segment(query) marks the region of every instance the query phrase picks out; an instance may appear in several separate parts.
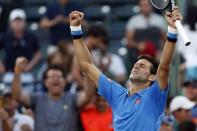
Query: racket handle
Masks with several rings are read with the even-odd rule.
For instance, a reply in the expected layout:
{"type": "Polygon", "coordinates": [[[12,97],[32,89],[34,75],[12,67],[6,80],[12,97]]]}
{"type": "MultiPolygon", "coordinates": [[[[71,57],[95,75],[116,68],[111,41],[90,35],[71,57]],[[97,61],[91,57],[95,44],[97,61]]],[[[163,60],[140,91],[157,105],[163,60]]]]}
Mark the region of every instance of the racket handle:
{"type": "Polygon", "coordinates": [[[190,45],[191,43],[191,42],[188,37],[187,34],[186,34],[184,29],[180,21],[178,20],[176,20],[175,23],[175,25],[183,41],[186,46],[190,45]]]}

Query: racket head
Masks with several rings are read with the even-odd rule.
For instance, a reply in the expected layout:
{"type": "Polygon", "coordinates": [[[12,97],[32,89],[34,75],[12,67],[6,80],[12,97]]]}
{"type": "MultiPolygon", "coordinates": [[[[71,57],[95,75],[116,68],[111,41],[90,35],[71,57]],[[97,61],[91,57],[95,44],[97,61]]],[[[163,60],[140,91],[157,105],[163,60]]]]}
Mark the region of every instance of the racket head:
{"type": "Polygon", "coordinates": [[[164,10],[168,9],[171,4],[171,0],[148,0],[153,7],[159,10],[164,10]]]}

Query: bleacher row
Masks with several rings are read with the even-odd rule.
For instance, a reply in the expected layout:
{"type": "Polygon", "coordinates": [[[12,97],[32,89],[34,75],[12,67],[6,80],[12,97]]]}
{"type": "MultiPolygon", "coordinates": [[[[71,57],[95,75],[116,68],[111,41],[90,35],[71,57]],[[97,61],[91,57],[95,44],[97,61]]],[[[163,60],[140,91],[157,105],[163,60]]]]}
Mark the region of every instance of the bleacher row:
{"type": "MultiPolygon", "coordinates": [[[[138,2],[135,0],[73,0],[71,1],[77,2],[83,6],[86,19],[89,23],[93,23],[99,21],[104,22],[110,35],[111,36],[109,36],[111,40],[119,40],[123,37],[125,29],[125,25],[128,19],[135,14],[139,12],[139,8],[136,3],[138,2]]],[[[48,42],[47,39],[47,32],[42,30],[43,29],[39,29],[38,23],[43,15],[45,14],[47,5],[53,2],[55,0],[24,0],[23,5],[24,6],[22,6],[25,11],[27,16],[28,24],[29,29],[37,33],[38,32],[43,32],[38,35],[40,42],[48,42]]],[[[7,1],[5,0],[0,0],[5,2],[7,1]]]]}
{"type": "MultiPolygon", "coordinates": [[[[126,50],[124,42],[121,41],[124,36],[126,23],[130,17],[134,15],[139,12],[140,9],[137,5],[137,0],[69,0],[71,1],[79,3],[83,8],[85,14],[85,18],[89,24],[91,24],[97,22],[102,22],[105,26],[109,36],[109,40],[110,44],[109,47],[109,51],[122,55],[122,56],[124,60],[124,55],[126,54],[126,50]]],[[[34,32],[37,36],[39,40],[41,51],[43,52],[43,56],[45,59],[46,55],[46,47],[50,44],[49,37],[49,31],[41,28],[39,28],[39,23],[41,19],[45,13],[48,7],[46,6],[57,0],[0,0],[1,1],[5,3],[9,4],[9,1],[24,3],[20,6],[25,10],[27,17],[27,24],[28,29],[34,32]]]]}

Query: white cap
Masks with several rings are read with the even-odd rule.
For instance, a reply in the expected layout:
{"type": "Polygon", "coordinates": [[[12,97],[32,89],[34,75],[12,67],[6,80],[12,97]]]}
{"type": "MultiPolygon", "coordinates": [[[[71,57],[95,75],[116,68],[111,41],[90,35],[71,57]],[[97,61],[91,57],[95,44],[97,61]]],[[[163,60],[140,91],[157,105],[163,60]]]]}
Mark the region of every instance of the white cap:
{"type": "Polygon", "coordinates": [[[11,21],[15,20],[17,18],[21,18],[19,19],[25,20],[26,19],[26,15],[24,11],[21,9],[16,9],[12,10],[10,14],[9,19],[11,21]]]}
{"type": "Polygon", "coordinates": [[[174,98],[173,99],[170,104],[170,111],[173,112],[179,109],[183,109],[188,110],[192,109],[195,105],[195,103],[189,100],[187,97],[183,96],[177,96],[174,98]]]}

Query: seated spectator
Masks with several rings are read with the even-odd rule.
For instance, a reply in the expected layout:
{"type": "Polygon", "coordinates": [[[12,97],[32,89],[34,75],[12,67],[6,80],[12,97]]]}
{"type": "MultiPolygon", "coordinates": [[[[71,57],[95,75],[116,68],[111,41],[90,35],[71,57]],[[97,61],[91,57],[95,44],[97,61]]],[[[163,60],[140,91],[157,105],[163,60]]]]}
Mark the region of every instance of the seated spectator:
{"type": "Polygon", "coordinates": [[[82,11],[81,6],[80,6],[76,3],[74,3],[69,0],[56,0],[55,2],[48,6],[46,14],[41,21],[41,27],[44,28],[50,29],[50,32],[51,44],[56,45],[57,45],[60,40],[65,39],[71,39],[69,23],[69,21],[68,17],[70,12],[76,10],[82,11]]]}
{"type": "Polygon", "coordinates": [[[91,25],[87,32],[86,42],[91,53],[93,57],[93,59],[95,63],[99,68],[102,72],[103,72],[108,76],[109,76],[113,79],[122,84],[124,84],[126,79],[126,71],[124,63],[120,56],[119,56],[116,54],[110,53],[108,50],[109,41],[108,40],[108,35],[103,25],[99,25],[91,25]]]}
{"type": "Polygon", "coordinates": [[[174,98],[173,99],[170,104],[170,110],[174,117],[175,118],[173,123],[173,127],[174,131],[179,131],[179,128],[178,127],[180,123],[187,121],[191,121],[192,116],[191,111],[192,109],[195,105],[195,103],[189,100],[187,97],[183,96],[177,96],[174,98]]]}
{"type": "MultiPolygon", "coordinates": [[[[11,131],[24,131],[29,130],[27,131],[32,131],[34,130],[33,126],[34,128],[34,120],[30,117],[26,115],[22,114],[17,111],[17,103],[13,98],[11,94],[12,93],[5,93],[3,96],[3,109],[1,109],[1,113],[0,114],[4,114],[4,116],[1,115],[0,117],[1,117],[0,119],[3,119],[4,122],[7,123],[8,127],[6,128],[12,129],[9,131],[13,130],[11,131]]],[[[5,131],[7,131],[6,129],[5,131]]]]}
{"type": "Polygon", "coordinates": [[[23,87],[27,87],[27,92],[29,92],[33,91],[34,78],[32,72],[34,68],[40,60],[41,58],[41,53],[39,49],[38,41],[34,34],[33,33],[26,30],[26,16],[24,11],[20,9],[14,9],[10,14],[9,18],[10,24],[10,28],[3,36],[0,40],[0,49],[3,49],[5,53],[5,57],[4,60],[1,65],[0,69],[1,73],[7,72],[9,73],[4,74],[3,81],[9,88],[12,82],[14,66],[17,57],[18,57],[22,56],[27,58],[29,62],[29,63],[25,68],[25,74],[23,74],[24,77],[22,78],[23,84],[28,85],[23,87]]]}
{"type": "Polygon", "coordinates": [[[93,105],[88,107],[88,106],[83,110],[82,110],[80,114],[81,116],[82,123],[84,128],[84,131],[113,131],[112,120],[112,113],[111,109],[108,104],[104,98],[98,95],[95,96],[95,100],[93,104],[93,105]]]}
{"type": "Polygon", "coordinates": [[[66,74],[62,68],[63,67],[57,66],[51,66],[46,69],[43,75],[43,82],[47,88],[47,92],[45,93],[32,93],[28,95],[22,93],[20,77],[25,68],[28,63],[27,64],[27,59],[26,59],[22,57],[16,60],[15,69],[15,73],[12,87],[12,91],[14,98],[22,104],[26,106],[31,108],[34,111],[35,115],[35,131],[48,131],[46,130],[55,131],[79,131],[79,124],[78,126],[79,118],[79,109],[87,103],[91,98],[95,88],[89,87],[89,83],[88,85],[89,80],[85,77],[84,78],[84,90],[78,93],[73,94],[69,92],[64,92],[64,90],[67,84],[65,80],[66,76],[66,74]]]}

